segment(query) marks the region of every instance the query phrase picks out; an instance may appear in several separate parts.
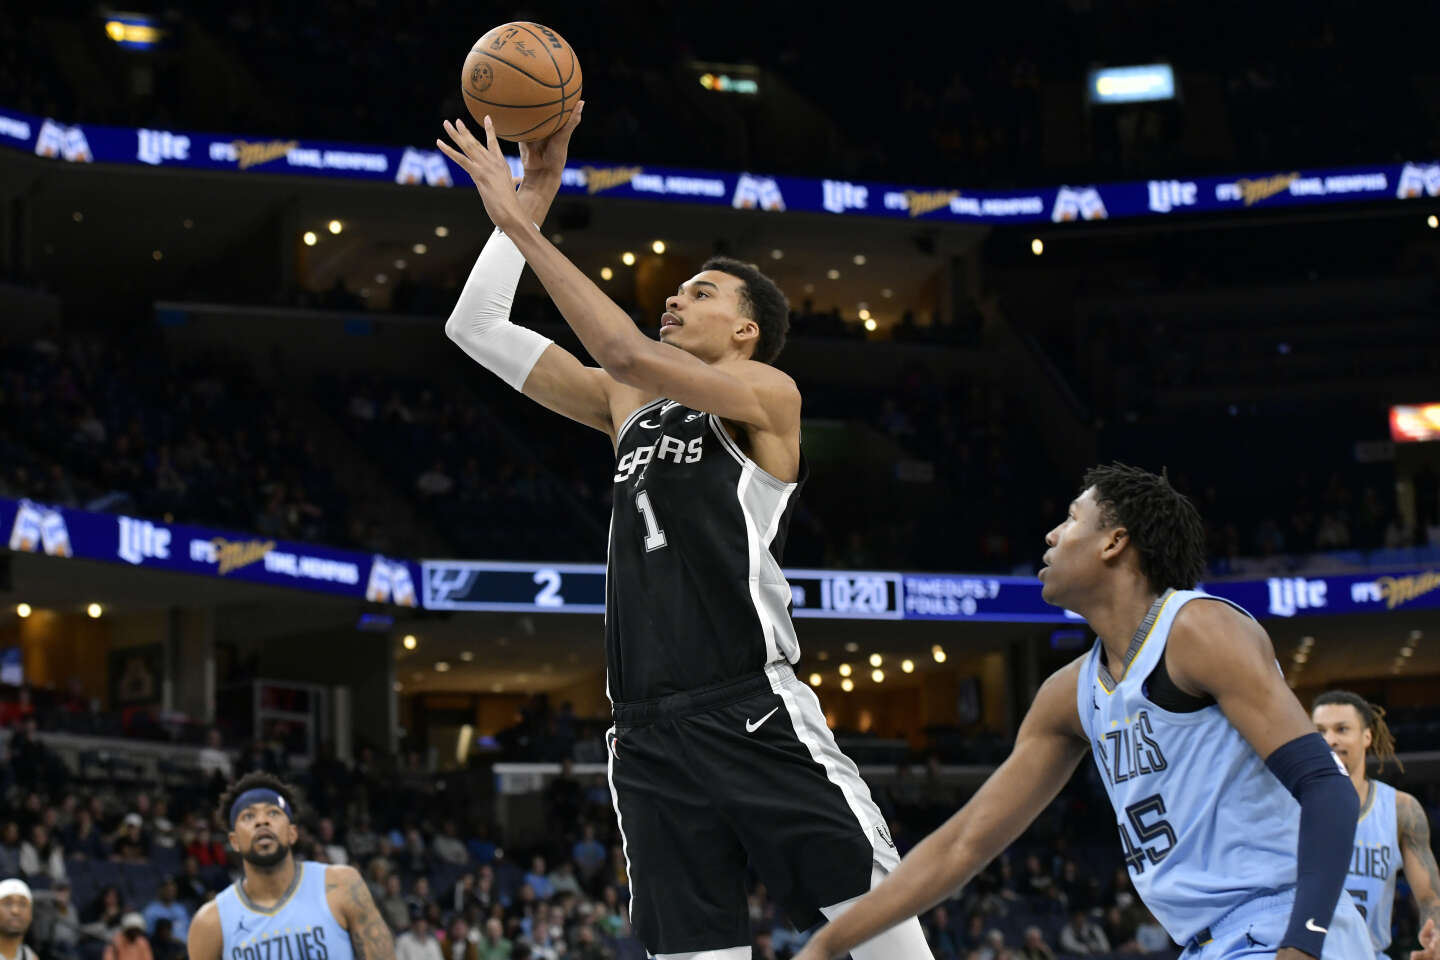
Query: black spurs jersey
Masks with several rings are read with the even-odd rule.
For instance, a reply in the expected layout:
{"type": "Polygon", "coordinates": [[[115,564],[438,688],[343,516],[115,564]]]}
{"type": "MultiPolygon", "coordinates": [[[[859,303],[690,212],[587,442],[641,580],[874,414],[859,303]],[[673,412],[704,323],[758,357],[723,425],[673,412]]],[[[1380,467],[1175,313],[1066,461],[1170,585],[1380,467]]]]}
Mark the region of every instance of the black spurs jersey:
{"type": "Polygon", "coordinates": [[[798,660],[799,648],[790,613],[792,593],[779,564],[795,498],[808,472],[802,455],[797,482],[784,484],[745,456],[718,417],[661,399],[635,410],[619,429],[608,559],[606,619],[607,691],[612,702],[633,702],[712,685],[758,672],[771,662],[798,660]]]}

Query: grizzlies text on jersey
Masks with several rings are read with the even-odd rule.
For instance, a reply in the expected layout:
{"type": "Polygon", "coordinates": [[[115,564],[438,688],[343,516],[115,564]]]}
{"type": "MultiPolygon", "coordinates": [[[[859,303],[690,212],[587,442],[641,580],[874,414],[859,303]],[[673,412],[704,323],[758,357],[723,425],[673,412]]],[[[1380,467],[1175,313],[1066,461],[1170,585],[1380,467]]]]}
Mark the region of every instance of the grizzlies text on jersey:
{"type": "Polygon", "coordinates": [[[770,475],[745,455],[719,418],[662,398],[635,410],[619,429],[608,559],[606,616],[607,692],[614,703],[646,700],[758,673],[769,663],[797,661],[799,648],[790,614],[791,591],[779,564],[796,495],[807,474],[802,455],[798,480],[789,484],[770,475]]]}
{"type": "Polygon", "coordinates": [[[1296,884],[1300,806],[1216,704],[1190,713],[1174,713],[1156,706],[1147,696],[1144,683],[1161,660],[1174,620],[1186,603],[1218,601],[1201,592],[1172,590],[1157,598],[1133,639],[1123,665],[1102,664],[1103,645],[1098,640],[1083,666],[1076,689],[1079,714],[1117,818],[1125,860],[1138,895],[1178,944],[1185,944],[1236,909],[1296,884]]]}
{"type": "Polygon", "coordinates": [[[1397,876],[1402,864],[1402,853],[1399,846],[1396,810],[1396,791],[1391,785],[1369,779],[1370,792],[1357,823],[1353,854],[1344,887],[1364,916],[1376,955],[1383,955],[1391,942],[1391,920],[1397,876]]]}
{"type": "Polygon", "coordinates": [[[296,860],[294,884],[283,899],[273,909],[260,908],[250,901],[239,884],[231,884],[216,897],[222,932],[222,960],[355,960],[348,933],[335,918],[326,897],[326,864],[296,860]]]}

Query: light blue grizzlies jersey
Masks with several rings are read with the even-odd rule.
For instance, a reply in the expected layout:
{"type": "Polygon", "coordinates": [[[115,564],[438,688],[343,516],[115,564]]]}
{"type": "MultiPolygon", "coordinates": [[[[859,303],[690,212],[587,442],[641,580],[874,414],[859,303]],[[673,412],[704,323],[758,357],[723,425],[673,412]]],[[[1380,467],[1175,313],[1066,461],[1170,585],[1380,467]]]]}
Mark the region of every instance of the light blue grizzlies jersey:
{"type": "Polygon", "coordinates": [[[1108,671],[1101,661],[1102,644],[1098,640],[1085,662],[1076,690],[1079,714],[1116,815],[1126,864],[1138,895],[1176,942],[1183,945],[1238,906],[1295,883],[1300,806],[1216,705],[1183,715],[1162,709],[1148,699],[1144,685],[1164,653],[1171,626],[1184,605],[1192,601],[1227,602],[1198,591],[1171,591],[1157,598],[1132,640],[1122,670],[1108,671]]]}
{"type": "Polygon", "coordinates": [[[1391,942],[1391,919],[1397,875],[1402,863],[1395,807],[1396,790],[1390,785],[1371,780],[1371,793],[1357,823],[1353,853],[1346,881],[1345,888],[1365,919],[1376,954],[1383,954],[1391,942]]]}
{"type": "Polygon", "coordinates": [[[274,909],[265,910],[252,903],[238,884],[233,884],[216,896],[223,938],[221,960],[354,960],[351,940],[332,913],[326,898],[326,864],[296,861],[296,880],[289,892],[274,909]]]}

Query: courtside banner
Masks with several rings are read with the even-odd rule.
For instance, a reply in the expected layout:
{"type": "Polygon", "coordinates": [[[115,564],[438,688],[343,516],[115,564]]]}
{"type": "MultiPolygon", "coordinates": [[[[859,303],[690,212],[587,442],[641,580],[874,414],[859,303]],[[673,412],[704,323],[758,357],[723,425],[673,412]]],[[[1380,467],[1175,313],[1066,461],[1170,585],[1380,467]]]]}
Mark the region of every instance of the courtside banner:
{"type": "MultiPolygon", "coordinates": [[[[1353,168],[1265,170],[1238,176],[1063,185],[1000,191],[694,170],[642,164],[598,164],[575,160],[564,170],[562,193],[725,207],[768,213],[792,212],[994,224],[1050,224],[1277,207],[1299,207],[1348,202],[1440,198],[1440,162],[1388,163],[1353,168]]],[[[433,147],[384,146],[301,139],[93,125],[68,125],[53,119],[0,110],[0,146],[64,162],[117,164],[235,172],[246,176],[282,175],[359,180],[415,186],[472,188],[468,176],[433,147]]],[[[521,173],[517,156],[509,158],[516,177],[521,173]]]]}
{"type": "Polygon", "coordinates": [[[348,596],[358,600],[417,607],[418,565],[410,561],[310,544],[302,544],[187,525],[59,507],[25,499],[17,501],[0,497],[0,529],[8,538],[9,550],[59,557],[70,557],[348,596]]]}

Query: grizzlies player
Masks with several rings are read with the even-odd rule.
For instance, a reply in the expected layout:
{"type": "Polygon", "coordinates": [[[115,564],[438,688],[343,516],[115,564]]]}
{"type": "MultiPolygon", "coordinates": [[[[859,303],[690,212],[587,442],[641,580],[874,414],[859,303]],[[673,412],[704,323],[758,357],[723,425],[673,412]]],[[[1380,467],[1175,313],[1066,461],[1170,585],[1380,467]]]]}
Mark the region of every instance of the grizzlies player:
{"type": "MultiPolygon", "coordinates": [[[[518,192],[491,130],[483,146],[458,123],[445,127],[461,148],[441,147],[472,176],[497,230],[479,257],[445,329],[471,357],[533,400],[607,435],[615,451],[605,627],[607,684],[615,725],[608,737],[611,787],[631,884],[631,920],[643,944],[656,956],[738,960],[751,956],[745,876],[751,865],[801,928],[841,912],[899,860],[883,820],[854,764],[838,750],[814,694],[790,669],[799,654],[781,556],[793,504],[807,473],[800,449],[801,396],[793,380],[771,365],[783,346],[788,324],[788,303],[772,281],[747,264],[715,257],[666,300],[657,342],[648,336],[535,228],[558,189],[568,141],[584,105],[563,130],[540,144],[520,145],[524,176],[518,192]],[[511,298],[527,261],[599,368],[584,367],[572,354],[508,320],[511,298]]],[[[857,960],[909,960],[931,956],[916,920],[854,950],[857,960]]]]}
{"type": "Polygon", "coordinates": [[[395,960],[394,942],[360,874],[354,868],[296,860],[291,850],[297,839],[295,789],[269,774],[251,773],[237,781],[220,799],[220,814],[230,826],[229,844],[242,858],[242,878],[200,908],[189,928],[188,960],[395,960]]]}
{"type": "Polygon", "coordinates": [[[1015,840],[1054,798],[1087,752],[1093,756],[1112,803],[1126,863],[1138,894],[1191,960],[1250,958],[1353,960],[1371,955],[1363,921],[1342,890],[1359,803],[1339,764],[1285,683],[1265,631],[1245,611],[1193,589],[1204,568],[1204,531],[1194,507],[1160,476],[1119,464],[1090,470],[1065,519],[1047,535],[1041,591],[1047,602],[1082,614],[1099,637],[1092,651],[1053,674],[1040,688],[1019,731],[1014,750],[969,803],[910,853],[895,872],[837,921],[819,931],[796,960],[827,958],[950,895],[1015,840]]]}
{"type": "Polygon", "coordinates": [[[1387,761],[1395,759],[1395,742],[1384,720],[1384,709],[1347,690],[1331,690],[1316,698],[1311,712],[1315,727],[1346,767],[1361,803],[1346,889],[1366,920],[1376,956],[1383,957],[1391,942],[1391,918],[1397,874],[1403,867],[1420,915],[1422,949],[1411,953],[1412,960],[1440,960],[1440,874],[1430,843],[1430,829],[1425,811],[1415,797],[1366,776],[1366,755],[1373,751],[1378,761],[1377,772],[1383,772],[1387,761]]]}

